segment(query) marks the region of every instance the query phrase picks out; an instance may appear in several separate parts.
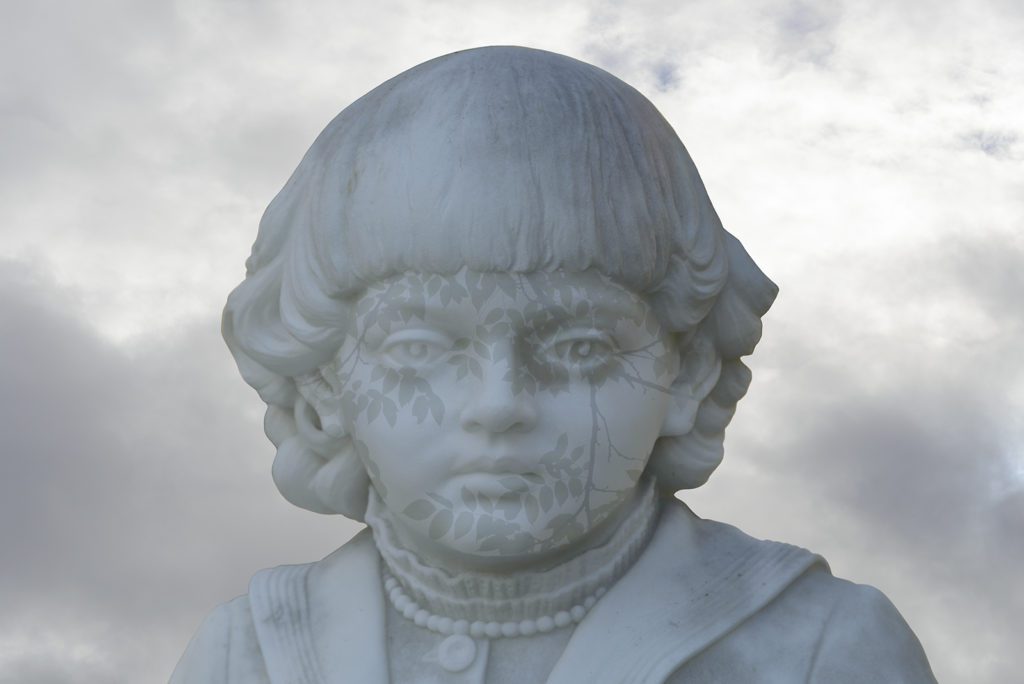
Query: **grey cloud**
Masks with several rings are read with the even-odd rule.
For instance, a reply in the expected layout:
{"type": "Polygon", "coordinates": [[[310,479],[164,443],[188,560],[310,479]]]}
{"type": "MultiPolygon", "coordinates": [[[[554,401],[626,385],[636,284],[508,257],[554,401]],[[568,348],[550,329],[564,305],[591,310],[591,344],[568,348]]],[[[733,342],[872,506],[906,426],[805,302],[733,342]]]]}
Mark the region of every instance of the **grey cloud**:
{"type": "MultiPolygon", "coordinates": [[[[899,384],[884,391],[865,392],[854,383],[828,389],[837,396],[814,407],[806,406],[806,394],[821,388],[804,388],[803,414],[813,413],[810,426],[782,451],[769,451],[766,458],[800,459],[793,471],[829,492],[831,504],[853,509],[865,526],[884,531],[883,539],[891,551],[900,550],[933,558],[974,551],[977,544],[991,545],[991,550],[1012,553],[1012,548],[998,549],[1006,540],[1000,534],[992,483],[1002,472],[1013,443],[1005,431],[1007,417],[986,382],[978,386],[962,377],[952,382],[934,382],[931,378],[900,375],[899,384]]],[[[966,573],[977,572],[976,557],[966,553],[951,565],[966,573]]],[[[1012,577],[1010,566],[1004,568],[1004,581],[1012,577]]]]}
{"type": "Polygon", "coordinates": [[[1002,159],[1014,158],[1013,151],[1019,137],[1015,132],[1005,131],[974,130],[961,136],[961,140],[969,147],[977,149],[989,156],[1002,159]]]}
{"type": "Polygon", "coordinates": [[[972,378],[969,371],[943,382],[901,370],[885,388],[861,386],[853,372],[845,383],[797,388],[766,417],[781,422],[798,415],[804,427],[758,453],[758,470],[788,474],[818,516],[814,524],[827,556],[840,561],[835,571],[852,579],[881,585],[904,611],[931,654],[940,681],[961,678],[966,672],[953,670],[943,651],[952,638],[978,658],[970,674],[980,681],[998,681],[1012,670],[1013,644],[1019,637],[1019,617],[1024,607],[1019,569],[1024,561],[1024,549],[1012,541],[1024,537],[1021,503],[1024,481],[1018,480],[1009,494],[996,494],[1008,463],[1024,435],[1008,433],[1011,416],[992,388],[1020,382],[1022,369],[1018,363],[1016,378],[972,378]],[[985,633],[960,632],[968,624],[985,625],[985,633]],[[830,529],[841,531],[835,540],[827,537],[830,529]],[[958,596],[958,600],[938,599],[944,595],[958,596]]]}
{"type": "Polygon", "coordinates": [[[117,673],[101,666],[95,667],[90,665],[57,663],[37,657],[31,657],[5,665],[4,671],[0,673],[0,684],[108,684],[119,681],[117,673]]]}
{"type": "Polygon", "coordinates": [[[776,0],[755,7],[741,2],[702,2],[671,5],[648,1],[628,4],[598,2],[590,4],[585,55],[599,65],[641,86],[661,92],[674,90],[684,83],[689,69],[697,69],[711,54],[721,59],[733,52],[740,54],[753,47],[767,60],[786,71],[804,62],[825,68],[836,48],[836,33],[842,19],[842,3],[810,3],[799,0],[776,0]]]}
{"type": "Polygon", "coordinates": [[[678,65],[670,61],[664,60],[653,65],[652,69],[657,89],[662,92],[668,91],[677,88],[680,84],[678,65]]]}
{"type": "Polygon", "coordinates": [[[9,262],[0,269],[0,378],[0,434],[6,435],[0,467],[0,542],[9,561],[0,568],[0,637],[38,632],[64,645],[47,654],[29,652],[22,662],[0,662],[0,669],[24,672],[19,682],[67,681],[60,668],[74,666],[84,682],[91,665],[70,661],[73,645],[98,649],[96,682],[108,667],[126,681],[163,681],[201,616],[218,603],[244,591],[247,579],[258,567],[319,558],[355,527],[289,510],[268,481],[272,449],[261,436],[258,399],[239,380],[213,324],[140,345],[130,355],[103,342],[79,320],[73,296],[60,293],[46,278],[9,262]]]}
{"type": "Polygon", "coordinates": [[[826,67],[836,47],[835,31],[840,21],[842,3],[810,3],[798,0],[787,3],[780,8],[775,16],[776,35],[774,49],[775,58],[796,63],[808,62],[820,67],[826,67]]]}
{"type": "Polygon", "coordinates": [[[5,12],[4,40],[0,42],[0,69],[5,87],[0,97],[0,110],[16,128],[4,130],[5,144],[27,144],[20,155],[4,159],[11,170],[24,174],[23,164],[78,157],[103,162],[105,146],[122,122],[105,114],[131,111],[159,93],[160,83],[143,77],[147,51],[155,55],[168,50],[177,22],[169,3],[138,3],[106,0],[86,5],[47,1],[13,6],[5,12]],[[25,128],[35,126],[35,135],[25,128]]]}
{"type": "Polygon", "coordinates": [[[805,2],[790,2],[780,15],[779,25],[784,32],[798,38],[812,35],[830,27],[834,22],[828,15],[829,11],[820,7],[816,7],[805,2]]]}
{"type": "Polygon", "coordinates": [[[907,250],[894,250],[877,261],[887,269],[900,274],[899,290],[894,293],[906,301],[911,322],[929,307],[946,314],[950,321],[948,334],[961,342],[958,348],[948,350],[947,363],[955,360],[962,368],[967,382],[990,388],[992,399],[999,401],[999,388],[1012,388],[1014,379],[1020,379],[1024,356],[1019,350],[1024,331],[1024,307],[1020,304],[1024,291],[1024,236],[1016,227],[1024,223],[1024,202],[1000,204],[1001,215],[1007,217],[1004,225],[990,225],[991,215],[984,211],[989,207],[978,207],[978,216],[970,212],[957,228],[928,238],[919,245],[907,250]]]}

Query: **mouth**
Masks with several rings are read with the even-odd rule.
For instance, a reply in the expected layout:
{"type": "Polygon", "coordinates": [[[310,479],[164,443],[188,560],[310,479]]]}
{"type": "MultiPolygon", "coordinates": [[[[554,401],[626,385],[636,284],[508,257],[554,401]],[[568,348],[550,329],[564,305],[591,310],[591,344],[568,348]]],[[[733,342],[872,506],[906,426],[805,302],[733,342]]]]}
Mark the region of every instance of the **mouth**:
{"type": "Polygon", "coordinates": [[[542,482],[542,478],[539,474],[532,472],[521,473],[517,472],[485,471],[487,472],[471,472],[459,475],[455,478],[455,482],[462,487],[476,494],[483,494],[495,498],[499,498],[518,495],[526,492],[536,485],[542,482]]]}

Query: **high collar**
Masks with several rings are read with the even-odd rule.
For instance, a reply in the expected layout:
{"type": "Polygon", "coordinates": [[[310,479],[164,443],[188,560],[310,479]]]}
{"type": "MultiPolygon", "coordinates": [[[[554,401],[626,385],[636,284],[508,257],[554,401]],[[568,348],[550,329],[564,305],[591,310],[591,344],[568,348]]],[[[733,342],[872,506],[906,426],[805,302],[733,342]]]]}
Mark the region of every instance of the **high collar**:
{"type": "Polygon", "coordinates": [[[453,572],[429,565],[413,553],[397,544],[393,523],[387,511],[372,493],[366,517],[367,524],[372,528],[375,543],[386,567],[418,605],[439,616],[472,621],[516,621],[534,619],[578,606],[600,589],[606,590],[623,575],[643,551],[655,527],[659,503],[652,482],[645,481],[614,529],[597,544],[547,569],[504,573],[463,571],[453,572]]]}

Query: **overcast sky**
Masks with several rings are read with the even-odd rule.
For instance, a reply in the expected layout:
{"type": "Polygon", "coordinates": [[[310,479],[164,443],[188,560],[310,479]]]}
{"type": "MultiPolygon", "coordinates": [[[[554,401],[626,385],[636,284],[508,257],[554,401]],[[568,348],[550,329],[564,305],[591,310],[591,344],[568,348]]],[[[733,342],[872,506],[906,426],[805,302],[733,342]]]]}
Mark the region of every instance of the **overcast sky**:
{"type": "Polygon", "coordinates": [[[797,543],[826,555],[837,575],[877,586],[889,595],[922,640],[940,682],[1019,682],[1024,626],[1024,90],[1024,10],[1019,3],[976,0],[845,2],[634,0],[627,2],[225,1],[41,0],[3,5],[0,17],[0,684],[163,683],[201,618],[218,603],[243,592],[252,573],[262,567],[315,560],[346,541],[357,525],[295,509],[281,499],[269,478],[273,449],[261,434],[262,404],[239,377],[219,336],[219,313],[227,293],[239,281],[261,212],[330,117],[376,84],[426,59],[466,47],[515,43],[562,52],[603,67],[642,90],[671,121],[694,157],[721,218],[782,290],[753,359],[754,383],[728,433],[725,462],[706,487],[683,496],[700,515],[733,523],[754,535],[797,543]]]}

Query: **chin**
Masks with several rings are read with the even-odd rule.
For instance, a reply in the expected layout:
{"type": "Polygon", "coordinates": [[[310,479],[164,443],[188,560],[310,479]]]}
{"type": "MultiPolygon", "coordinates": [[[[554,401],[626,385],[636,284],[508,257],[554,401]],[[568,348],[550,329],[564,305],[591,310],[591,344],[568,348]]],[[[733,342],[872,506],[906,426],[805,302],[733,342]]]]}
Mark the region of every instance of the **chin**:
{"type": "MultiPolygon", "coordinates": [[[[555,511],[531,523],[524,514],[506,520],[501,514],[500,508],[496,507],[493,513],[472,512],[472,529],[458,537],[452,532],[439,539],[431,539],[430,544],[438,551],[469,565],[498,566],[513,564],[527,565],[533,562],[540,562],[578,544],[589,535],[593,528],[576,521],[577,516],[569,512],[555,511]]],[[[429,536],[429,530],[419,532],[421,537],[429,536]]],[[[521,506],[522,495],[519,500],[509,504],[521,506]]],[[[513,497],[505,497],[508,502],[513,497]]]]}

